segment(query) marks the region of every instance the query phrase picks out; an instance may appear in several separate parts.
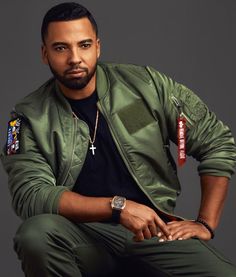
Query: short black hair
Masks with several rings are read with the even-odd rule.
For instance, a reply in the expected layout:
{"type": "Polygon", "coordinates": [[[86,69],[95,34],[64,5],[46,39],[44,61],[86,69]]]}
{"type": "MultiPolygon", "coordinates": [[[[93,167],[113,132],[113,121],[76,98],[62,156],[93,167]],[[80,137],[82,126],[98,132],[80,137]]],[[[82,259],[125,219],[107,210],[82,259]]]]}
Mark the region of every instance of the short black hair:
{"type": "Polygon", "coordinates": [[[55,6],[50,9],[44,16],[41,28],[41,38],[43,43],[45,43],[45,37],[47,33],[49,23],[53,22],[62,21],[68,21],[87,17],[91,23],[96,34],[97,37],[98,35],[98,29],[97,24],[92,14],[83,6],[75,2],[65,2],[67,3],[62,3],[55,6]]]}

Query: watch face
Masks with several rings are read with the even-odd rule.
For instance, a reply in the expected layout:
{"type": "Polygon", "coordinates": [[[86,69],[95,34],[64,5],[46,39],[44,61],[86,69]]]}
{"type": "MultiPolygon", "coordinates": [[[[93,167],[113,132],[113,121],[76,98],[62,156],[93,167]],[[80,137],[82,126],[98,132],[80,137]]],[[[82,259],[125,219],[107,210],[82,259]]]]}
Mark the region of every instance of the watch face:
{"type": "Polygon", "coordinates": [[[113,204],[112,202],[113,206],[112,204],[113,208],[114,208],[119,210],[124,208],[125,206],[126,198],[119,196],[115,196],[113,199],[113,204]]]}

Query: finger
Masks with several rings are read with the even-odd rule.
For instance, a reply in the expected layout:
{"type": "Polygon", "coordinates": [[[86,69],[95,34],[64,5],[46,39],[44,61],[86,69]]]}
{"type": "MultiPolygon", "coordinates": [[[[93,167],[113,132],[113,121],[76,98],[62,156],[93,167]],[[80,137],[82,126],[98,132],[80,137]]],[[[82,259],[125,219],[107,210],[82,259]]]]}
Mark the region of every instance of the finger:
{"type": "Polygon", "coordinates": [[[192,226],[183,225],[182,226],[178,226],[174,228],[172,228],[170,229],[173,239],[178,239],[176,238],[181,237],[187,233],[189,233],[193,234],[194,230],[190,227],[192,226]]]}
{"type": "Polygon", "coordinates": [[[179,221],[170,221],[166,224],[169,225],[171,225],[177,223],[179,221]]]}
{"type": "Polygon", "coordinates": [[[187,230],[182,230],[181,232],[174,234],[174,238],[175,236],[177,240],[178,239],[181,238],[182,240],[189,239],[195,236],[195,234],[194,230],[190,229],[185,229],[187,230]]]}
{"type": "Polygon", "coordinates": [[[169,228],[172,228],[175,227],[173,228],[185,225],[185,222],[183,221],[179,222],[181,221],[171,221],[173,222],[168,222],[167,225],[169,228]]]}
{"type": "Polygon", "coordinates": [[[170,240],[168,241],[173,240],[173,237],[171,233],[172,238],[171,239],[165,236],[163,233],[159,232],[158,231],[157,237],[160,239],[162,239],[166,241],[168,240],[170,240]]]}
{"type": "Polygon", "coordinates": [[[192,233],[187,233],[184,235],[180,237],[182,238],[178,240],[184,240],[191,239],[193,237],[192,233]]]}
{"type": "Polygon", "coordinates": [[[182,226],[176,226],[178,227],[169,228],[169,230],[172,236],[172,238],[174,234],[182,230],[184,230],[186,229],[182,226]]]}
{"type": "Polygon", "coordinates": [[[176,225],[172,224],[174,225],[168,225],[168,227],[169,231],[172,236],[172,238],[175,233],[180,231],[181,230],[185,229],[185,226],[180,225],[176,225]]]}
{"type": "Polygon", "coordinates": [[[168,241],[169,241],[173,240],[173,236],[172,239],[167,238],[163,233],[159,232],[158,233],[157,235],[159,239],[159,242],[168,241]]]}
{"type": "Polygon", "coordinates": [[[145,239],[149,239],[152,238],[152,235],[149,228],[147,227],[145,228],[144,228],[142,232],[145,239]]]}
{"type": "Polygon", "coordinates": [[[154,224],[150,224],[148,227],[152,237],[158,236],[158,232],[156,226],[154,224]]]}
{"type": "Polygon", "coordinates": [[[170,232],[165,222],[162,220],[161,220],[157,215],[154,219],[156,226],[159,227],[160,230],[164,235],[165,236],[169,239],[172,239],[172,237],[170,232]]]}
{"type": "Polygon", "coordinates": [[[177,232],[173,234],[172,233],[173,240],[176,240],[180,238],[183,238],[185,234],[186,233],[182,231],[184,230],[181,230],[177,232]]]}
{"type": "Polygon", "coordinates": [[[134,241],[139,242],[144,240],[144,236],[142,230],[140,230],[136,232],[134,237],[133,238],[134,241]]]}
{"type": "Polygon", "coordinates": [[[192,230],[193,227],[192,224],[186,221],[181,221],[183,222],[177,222],[172,224],[168,224],[168,227],[170,232],[173,237],[174,235],[174,234],[181,231],[182,230],[184,230],[184,232],[188,230],[192,230]]]}
{"type": "Polygon", "coordinates": [[[158,238],[160,239],[157,241],[161,242],[168,241],[167,237],[166,236],[162,236],[158,238]]]}

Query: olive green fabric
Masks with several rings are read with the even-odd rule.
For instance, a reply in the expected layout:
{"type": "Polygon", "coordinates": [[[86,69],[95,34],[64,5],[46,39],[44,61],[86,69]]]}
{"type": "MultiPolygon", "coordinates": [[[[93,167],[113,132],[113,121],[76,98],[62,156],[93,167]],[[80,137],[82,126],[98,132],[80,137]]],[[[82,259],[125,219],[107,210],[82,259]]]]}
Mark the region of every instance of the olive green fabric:
{"type": "MultiPolygon", "coordinates": [[[[234,140],[228,127],[216,118],[215,114],[209,111],[206,105],[190,90],[151,68],[132,65],[110,64],[100,63],[97,69],[97,76],[98,108],[105,117],[120,154],[130,173],[140,188],[157,208],[168,214],[173,214],[177,197],[181,190],[169,150],[169,139],[176,143],[177,121],[180,112],[179,105],[181,106],[181,113],[187,118],[187,154],[192,156],[199,161],[198,174],[205,174],[230,177],[234,170],[236,159],[236,151],[234,140]]],[[[13,201],[13,207],[18,215],[25,218],[44,213],[58,213],[58,201],[63,191],[72,189],[85,160],[89,141],[89,131],[87,125],[82,121],[73,117],[71,107],[59,89],[55,80],[51,79],[36,91],[23,99],[15,108],[16,112],[22,119],[20,146],[20,153],[15,155],[7,156],[5,152],[0,156],[5,169],[9,175],[9,186],[13,201]]]]}
{"type": "Polygon", "coordinates": [[[184,241],[169,241],[161,243],[155,238],[141,242],[134,242],[132,233],[119,224],[103,223],[87,223],[75,224],[63,217],[58,215],[39,215],[26,220],[20,227],[15,238],[15,248],[22,263],[22,267],[26,276],[39,277],[60,277],[99,276],[169,276],[223,277],[221,276],[236,277],[236,268],[225,258],[208,244],[197,239],[191,239],[184,241]]]}

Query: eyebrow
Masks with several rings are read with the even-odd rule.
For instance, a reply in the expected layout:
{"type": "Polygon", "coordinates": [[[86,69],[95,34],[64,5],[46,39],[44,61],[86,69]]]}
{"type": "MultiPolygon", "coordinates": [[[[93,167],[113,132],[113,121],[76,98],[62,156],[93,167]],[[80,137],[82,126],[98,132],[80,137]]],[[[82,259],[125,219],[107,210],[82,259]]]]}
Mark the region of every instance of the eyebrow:
{"type": "MultiPolygon", "coordinates": [[[[68,47],[69,44],[65,42],[61,41],[56,42],[52,43],[52,46],[55,47],[61,45],[67,45],[68,47]]],[[[94,41],[91,39],[84,39],[86,40],[79,41],[78,44],[80,45],[86,43],[91,43],[94,41]]]]}
{"type": "Polygon", "coordinates": [[[91,39],[86,39],[81,41],[80,40],[79,44],[88,43],[92,43],[94,41],[91,39]]]}

